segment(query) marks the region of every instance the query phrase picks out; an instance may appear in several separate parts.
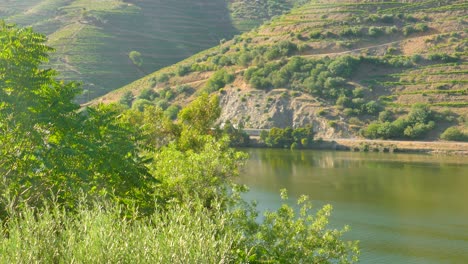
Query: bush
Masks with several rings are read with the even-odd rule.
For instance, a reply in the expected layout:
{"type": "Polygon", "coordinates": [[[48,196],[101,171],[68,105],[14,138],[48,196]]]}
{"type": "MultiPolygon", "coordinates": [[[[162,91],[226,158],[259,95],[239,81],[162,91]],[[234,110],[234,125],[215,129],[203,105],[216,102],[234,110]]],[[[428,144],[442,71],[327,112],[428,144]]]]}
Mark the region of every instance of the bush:
{"type": "Polygon", "coordinates": [[[380,122],[370,123],[362,132],[362,136],[370,138],[382,138],[384,139],[397,138],[419,139],[424,137],[427,133],[435,127],[435,123],[433,120],[435,117],[432,111],[427,106],[421,105],[415,105],[407,116],[398,118],[398,119],[390,123],[391,114],[386,111],[380,113],[379,118],[380,122]]]}
{"type": "Polygon", "coordinates": [[[336,59],[328,65],[328,70],[333,74],[336,76],[345,77],[349,77],[355,69],[355,67],[359,61],[359,60],[353,57],[349,56],[343,56],[336,59]]]}
{"type": "Polygon", "coordinates": [[[225,69],[221,69],[216,72],[210,77],[205,85],[205,90],[210,93],[216,91],[217,91],[222,88],[226,86],[225,85],[230,83],[234,81],[234,75],[228,73],[225,69]]]}
{"type": "Polygon", "coordinates": [[[289,148],[295,143],[294,147],[307,147],[313,139],[314,133],[311,125],[306,127],[293,129],[290,127],[283,129],[274,127],[267,132],[262,130],[261,137],[262,140],[267,146],[272,147],[289,148]],[[307,145],[302,144],[305,141],[307,145]]]}
{"type": "Polygon", "coordinates": [[[384,30],[380,27],[371,26],[368,30],[368,35],[374,37],[375,37],[379,36],[383,34],[384,30]]]}
{"type": "Polygon", "coordinates": [[[126,106],[131,107],[134,99],[134,97],[131,91],[128,91],[124,93],[119,100],[119,103],[126,106]]]}
{"type": "Polygon", "coordinates": [[[141,67],[143,65],[143,61],[141,53],[136,51],[132,51],[129,53],[129,57],[133,64],[139,67],[141,67]]]}
{"type": "Polygon", "coordinates": [[[322,36],[320,31],[315,31],[310,33],[309,34],[309,38],[312,39],[318,39],[322,37],[320,36],[322,36]]]}
{"type": "Polygon", "coordinates": [[[133,103],[132,107],[133,109],[137,109],[138,111],[143,112],[145,107],[152,105],[152,102],[148,100],[144,99],[138,99],[133,103]]]}
{"type": "Polygon", "coordinates": [[[379,113],[379,117],[378,118],[380,122],[388,122],[393,120],[393,113],[390,111],[387,110],[383,111],[379,113]]]}
{"type": "Polygon", "coordinates": [[[179,112],[181,108],[177,105],[170,105],[164,112],[164,113],[169,119],[174,120],[176,119],[179,112]]]}
{"type": "Polygon", "coordinates": [[[450,127],[446,129],[440,136],[441,139],[451,141],[459,141],[468,142],[468,134],[462,132],[459,128],[455,127],[450,127]]]}
{"type": "Polygon", "coordinates": [[[147,100],[152,101],[159,96],[159,94],[155,92],[152,88],[148,88],[143,90],[142,91],[138,97],[138,99],[143,99],[147,100]]]}
{"type": "Polygon", "coordinates": [[[176,70],[177,75],[180,76],[184,76],[191,72],[191,66],[189,65],[179,65],[176,70]]]}
{"type": "Polygon", "coordinates": [[[167,82],[168,81],[170,77],[169,74],[165,73],[164,73],[159,76],[157,81],[161,83],[167,82]]]}

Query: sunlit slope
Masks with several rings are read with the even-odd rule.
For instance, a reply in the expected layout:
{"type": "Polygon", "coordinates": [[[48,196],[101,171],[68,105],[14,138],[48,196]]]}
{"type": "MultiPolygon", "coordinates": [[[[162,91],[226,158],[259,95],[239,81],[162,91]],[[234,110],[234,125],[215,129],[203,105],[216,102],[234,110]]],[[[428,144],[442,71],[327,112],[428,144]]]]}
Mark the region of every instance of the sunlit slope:
{"type": "Polygon", "coordinates": [[[305,0],[258,0],[254,1],[236,0],[228,0],[231,16],[234,26],[242,32],[248,31],[260,25],[274,17],[284,14],[290,10],[295,6],[299,6],[311,1],[305,0]]]}
{"type": "MultiPolygon", "coordinates": [[[[221,94],[224,110],[222,120],[242,121],[247,127],[262,128],[291,125],[299,126],[311,123],[325,131],[324,135],[349,137],[359,134],[360,129],[379,119],[379,113],[384,110],[390,111],[393,118],[406,115],[414,104],[421,103],[436,111],[437,125],[428,137],[437,137],[447,126],[458,125],[466,128],[468,108],[467,81],[467,46],[466,29],[468,4],[464,1],[312,1],[250,32],[244,34],[215,48],[208,50],[174,66],[152,74],[142,79],[100,99],[104,102],[116,101],[127,91],[131,91],[136,99],[144,88],[160,91],[171,89],[176,96],[164,99],[173,104],[184,104],[193,98],[192,94],[178,92],[177,87],[185,85],[196,90],[216,91],[221,94]],[[231,82],[219,82],[213,90],[213,76],[222,69],[235,76],[231,82]],[[179,69],[190,68],[190,73],[180,74],[179,69]]],[[[158,105],[160,98],[152,102],[158,105]]]]}
{"type": "Polygon", "coordinates": [[[150,0],[132,1],[110,0],[97,1],[93,0],[73,0],[11,1],[1,0],[0,4],[2,13],[8,21],[32,26],[37,30],[46,33],[50,39],[49,44],[56,48],[57,52],[52,59],[51,64],[60,71],[65,79],[83,81],[90,93],[85,95],[83,99],[92,98],[119,87],[164,66],[177,62],[199,51],[218,44],[221,39],[231,37],[236,31],[232,25],[226,3],[222,0],[203,0],[199,1],[179,0],[170,0],[154,1],[150,0]],[[140,53],[142,63],[135,63],[128,57],[131,50],[140,53]]]}

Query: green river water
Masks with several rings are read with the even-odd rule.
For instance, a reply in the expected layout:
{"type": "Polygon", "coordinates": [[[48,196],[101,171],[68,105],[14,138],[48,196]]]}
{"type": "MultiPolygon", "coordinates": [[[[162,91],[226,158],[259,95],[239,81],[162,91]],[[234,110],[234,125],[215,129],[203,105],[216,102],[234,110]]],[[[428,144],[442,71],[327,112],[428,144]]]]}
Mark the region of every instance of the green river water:
{"type": "Polygon", "coordinates": [[[363,153],[302,150],[298,151],[275,149],[244,149],[250,154],[250,158],[240,178],[240,182],[250,187],[250,192],[246,194],[246,198],[256,200],[260,210],[275,209],[280,205],[279,189],[286,188],[291,199],[306,193],[317,207],[330,203],[334,208],[331,218],[331,225],[335,227],[350,226],[351,230],[346,234],[345,239],[360,240],[360,263],[468,263],[468,156],[439,156],[415,154],[363,153]]]}

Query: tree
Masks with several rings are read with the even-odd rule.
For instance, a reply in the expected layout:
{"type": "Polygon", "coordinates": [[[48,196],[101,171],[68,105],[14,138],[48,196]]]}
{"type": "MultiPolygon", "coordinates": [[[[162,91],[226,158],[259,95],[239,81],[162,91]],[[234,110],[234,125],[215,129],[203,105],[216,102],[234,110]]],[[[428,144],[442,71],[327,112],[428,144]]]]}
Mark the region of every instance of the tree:
{"type": "Polygon", "coordinates": [[[119,115],[123,109],[116,106],[98,106],[78,113],[79,106],[72,100],[81,90],[77,83],[65,83],[55,79],[56,71],[42,68],[42,63],[46,62],[51,49],[44,44],[46,40],[45,36],[35,33],[30,28],[22,29],[0,22],[0,173],[1,177],[0,192],[9,202],[10,206],[19,206],[27,204],[39,207],[52,198],[67,208],[73,208],[80,198],[79,193],[85,193],[90,198],[110,198],[123,203],[141,203],[143,209],[152,180],[144,161],[138,154],[139,145],[137,140],[139,136],[137,129],[122,121],[119,115]]]}
{"type": "Polygon", "coordinates": [[[133,64],[139,67],[141,67],[143,65],[143,61],[141,53],[137,51],[132,51],[129,53],[129,57],[133,64]]]}
{"type": "Polygon", "coordinates": [[[207,139],[202,136],[210,134],[211,130],[214,126],[215,121],[219,118],[221,111],[219,104],[219,97],[215,95],[210,96],[206,93],[202,93],[199,97],[192,102],[179,112],[178,117],[181,127],[181,135],[179,141],[179,148],[183,150],[193,149],[194,150],[200,150],[206,142],[207,139]]]}

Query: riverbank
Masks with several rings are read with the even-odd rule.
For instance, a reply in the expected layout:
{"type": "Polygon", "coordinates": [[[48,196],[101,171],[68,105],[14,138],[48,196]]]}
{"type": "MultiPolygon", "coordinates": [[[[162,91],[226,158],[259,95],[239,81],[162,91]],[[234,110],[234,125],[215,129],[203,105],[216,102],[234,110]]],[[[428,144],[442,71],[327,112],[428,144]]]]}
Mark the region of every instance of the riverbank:
{"type": "Polygon", "coordinates": [[[390,152],[407,152],[430,153],[442,153],[447,154],[468,155],[468,143],[460,142],[434,141],[404,141],[376,140],[354,139],[331,139],[325,141],[331,142],[335,142],[339,147],[354,151],[362,150],[366,148],[370,151],[388,150],[390,152]]]}
{"type": "MultiPolygon", "coordinates": [[[[390,152],[419,153],[441,154],[462,155],[468,156],[468,143],[462,142],[434,141],[406,141],[384,140],[351,139],[350,139],[321,139],[323,140],[316,141],[312,144],[311,149],[333,150],[352,151],[375,152],[390,152]]],[[[250,137],[252,147],[267,147],[264,143],[260,141],[260,137],[250,137]]]]}

